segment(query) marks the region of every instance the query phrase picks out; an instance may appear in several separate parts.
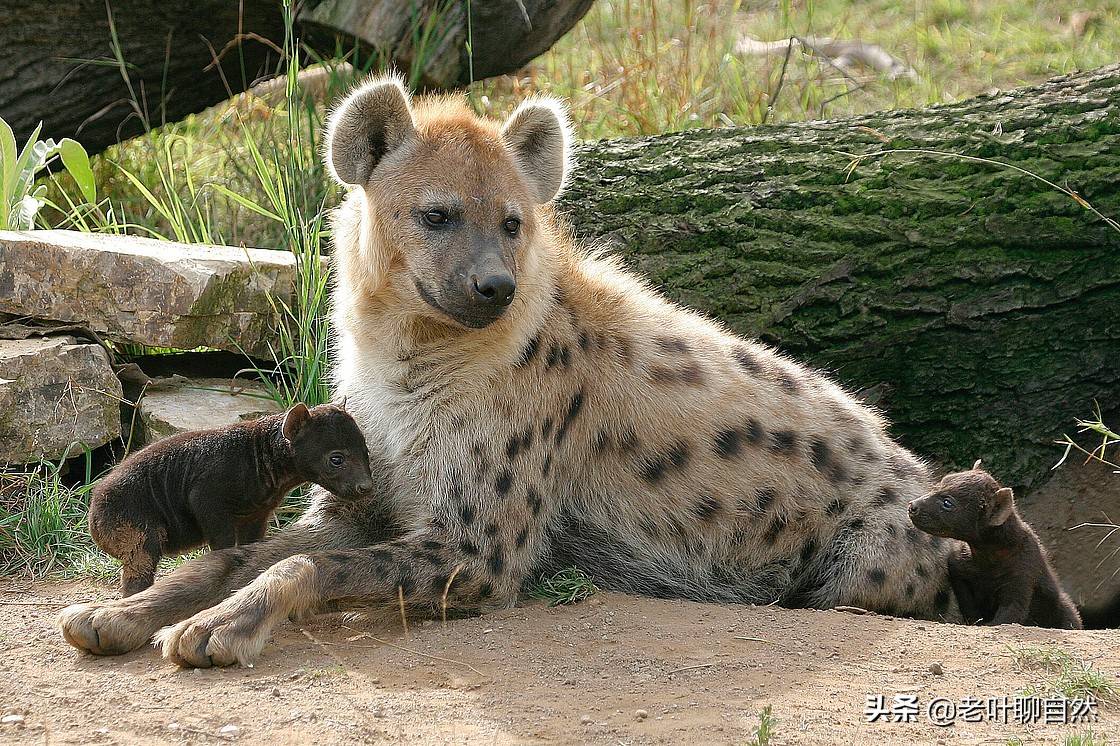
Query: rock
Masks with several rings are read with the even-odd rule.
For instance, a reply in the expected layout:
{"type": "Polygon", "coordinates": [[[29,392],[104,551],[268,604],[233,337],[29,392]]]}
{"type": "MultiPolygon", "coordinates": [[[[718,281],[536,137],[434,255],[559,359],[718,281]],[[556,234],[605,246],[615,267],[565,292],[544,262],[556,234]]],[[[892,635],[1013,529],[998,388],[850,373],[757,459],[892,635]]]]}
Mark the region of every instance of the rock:
{"type": "Polygon", "coordinates": [[[23,724],[25,720],[24,715],[13,713],[6,714],[0,717],[0,724],[9,725],[16,725],[23,724]]]}
{"type": "Polygon", "coordinates": [[[634,714],[635,718],[639,720],[644,720],[648,718],[649,714],[648,710],[644,709],[637,709],[634,714]]]}
{"type": "Polygon", "coordinates": [[[181,432],[219,427],[280,412],[282,408],[268,395],[264,386],[257,382],[243,379],[155,379],[139,402],[139,416],[143,432],[143,445],[181,432]]]}
{"type": "Polygon", "coordinates": [[[580,717],[580,723],[585,726],[593,723],[593,720],[590,715],[585,714],[580,717]]]}
{"type": "Polygon", "coordinates": [[[940,676],[944,674],[943,668],[941,664],[937,662],[934,662],[929,665],[928,669],[932,674],[940,676]]]}
{"type": "MultiPolygon", "coordinates": [[[[56,459],[64,455],[72,443],[78,443],[69,455],[79,455],[82,444],[91,448],[102,445],[119,436],[121,431],[120,408],[121,386],[111,368],[107,352],[99,345],[83,342],[70,335],[16,340],[0,339],[0,463],[28,463],[42,458],[56,459]]],[[[5,271],[0,259],[0,276],[5,271]]]]}
{"type": "Polygon", "coordinates": [[[278,318],[268,294],[288,302],[293,292],[296,264],[291,252],[180,244],[149,239],[52,230],[22,232],[0,231],[0,313],[83,324],[114,341],[187,350],[203,346],[268,357],[270,343],[276,347],[278,318]]]}
{"type": "Polygon", "coordinates": [[[225,736],[235,736],[239,733],[240,729],[237,725],[231,724],[226,724],[219,729],[218,734],[225,736]]]}

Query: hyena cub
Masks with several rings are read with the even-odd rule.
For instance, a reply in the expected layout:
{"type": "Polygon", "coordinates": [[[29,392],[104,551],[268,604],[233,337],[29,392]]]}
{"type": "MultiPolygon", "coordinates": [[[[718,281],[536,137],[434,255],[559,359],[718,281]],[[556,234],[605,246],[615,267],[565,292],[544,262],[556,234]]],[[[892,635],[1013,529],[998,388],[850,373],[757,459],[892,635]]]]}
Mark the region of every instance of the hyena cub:
{"type": "Polygon", "coordinates": [[[89,514],[90,533],[98,547],[122,562],[122,596],[129,596],[152,585],[157,564],[162,555],[182,552],[206,543],[214,550],[255,542],[263,538],[269,518],[288,492],[302,483],[314,482],[343,497],[359,497],[371,491],[373,485],[365,439],[354,420],[342,408],[326,405],[309,409],[300,402],[286,413],[216,429],[183,433],[164,439],[128,457],[93,489],[89,514]]]}
{"type": "Polygon", "coordinates": [[[962,540],[968,544],[949,557],[950,579],[964,618],[969,622],[982,621],[988,624],[1016,623],[1031,626],[1079,629],[1083,626],[1078,611],[1067,594],[1062,590],[1058,579],[1037,536],[1016,511],[1012,489],[1001,485],[982,468],[979,459],[971,470],[946,475],[933,491],[909,504],[910,516],[915,526],[932,535],[962,540]]]}

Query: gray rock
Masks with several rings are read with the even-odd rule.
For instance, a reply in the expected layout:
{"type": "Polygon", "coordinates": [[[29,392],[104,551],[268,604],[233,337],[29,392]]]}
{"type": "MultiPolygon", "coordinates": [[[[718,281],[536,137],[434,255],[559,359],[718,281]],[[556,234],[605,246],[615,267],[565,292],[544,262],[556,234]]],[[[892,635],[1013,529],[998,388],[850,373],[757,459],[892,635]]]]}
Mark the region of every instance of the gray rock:
{"type": "Polygon", "coordinates": [[[146,391],[139,404],[139,417],[143,425],[144,445],[181,432],[219,427],[276,413],[282,411],[260,383],[245,380],[176,378],[172,379],[156,379],[146,391]]]}
{"type": "Polygon", "coordinates": [[[65,454],[72,443],[78,443],[69,455],[78,455],[81,444],[94,449],[121,435],[120,409],[121,387],[110,366],[109,356],[101,346],[80,341],[71,335],[17,340],[0,340],[0,464],[34,462],[41,458],[56,459],[65,454]]]}
{"type": "Polygon", "coordinates": [[[268,294],[288,303],[293,293],[296,264],[291,252],[180,244],[141,238],[89,234],[69,231],[47,230],[23,232],[0,231],[0,313],[83,324],[112,340],[187,350],[203,346],[268,357],[270,344],[277,345],[278,318],[268,294]]]}

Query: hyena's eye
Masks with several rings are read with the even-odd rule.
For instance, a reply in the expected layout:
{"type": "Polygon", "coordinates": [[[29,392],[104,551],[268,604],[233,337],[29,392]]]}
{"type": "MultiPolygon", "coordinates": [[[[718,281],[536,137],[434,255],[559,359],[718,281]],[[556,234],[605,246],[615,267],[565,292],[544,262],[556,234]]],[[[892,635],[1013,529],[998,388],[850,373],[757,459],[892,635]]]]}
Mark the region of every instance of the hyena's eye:
{"type": "Polygon", "coordinates": [[[332,466],[337,468],[342,466],[345,461],[345,456],[340,452],[335,451],[329,455],[329,461],[332,466]]]}
{"type": "Polygon", "coordinates": [[[427,210],[423,215],[423,222],[430,227],[441,227],[447,224],[450,220],[450,216],[446,211],[438,209],[427,210]]]}
{"type": "Polygon", "coordinates": [[[942,508],[947,511],[952,510],[954,506],[954,501],[949,497],[943,497],[941,504],[942,508]]]}
{"type": "Polygon", "coordinates": [[[522,222],[517,218],[511,217],[504,220],[503,227],[510,236],[516,236],[519,231],[522,222]]]}

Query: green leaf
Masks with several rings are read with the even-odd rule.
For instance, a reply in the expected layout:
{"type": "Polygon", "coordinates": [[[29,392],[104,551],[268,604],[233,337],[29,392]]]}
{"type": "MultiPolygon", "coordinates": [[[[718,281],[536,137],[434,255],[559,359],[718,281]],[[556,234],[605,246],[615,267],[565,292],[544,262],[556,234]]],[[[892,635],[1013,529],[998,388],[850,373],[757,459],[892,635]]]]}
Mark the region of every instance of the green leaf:
{"type": "Polygon", "coordinates": [[[0,117],[0,228],[7,227],[7,220],[11,202],[12,192],[11,186],[14,182],[13,174],[16,168],[16,143],[12,128],[0,117]]]}
{"type": "Polygon", "coordinates": [[[59,152],[64,165],[67,170],[74,179],[86,201],[91,204],[96,203],[96,184],[87,152],[76,140],[65,138],[59,143],[59,152]]]}

